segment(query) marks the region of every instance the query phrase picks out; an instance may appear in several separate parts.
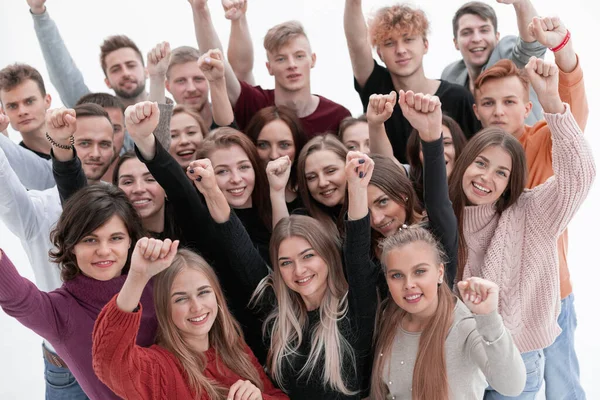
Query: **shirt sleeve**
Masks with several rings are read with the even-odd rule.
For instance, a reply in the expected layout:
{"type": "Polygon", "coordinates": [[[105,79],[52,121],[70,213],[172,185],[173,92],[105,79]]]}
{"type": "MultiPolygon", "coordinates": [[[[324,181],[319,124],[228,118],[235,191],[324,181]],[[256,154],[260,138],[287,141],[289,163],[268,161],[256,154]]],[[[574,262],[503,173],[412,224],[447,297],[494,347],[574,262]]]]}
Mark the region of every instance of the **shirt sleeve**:
{"type": "Polygon", "coordinates": [[[5,156],[13,170],[22,184],[27,188],[31,190],[38,190],[40,191],[48,189],[56,185],[52,172],[52,164],[50,160],[43,159],[31,151],[20,146],[4,135],[0,135],[0,147],[4,152],[5,156]]]}
{"type": "Polygon", "coordinates": [[[572,71],[568,73],[564,72],[559,69],[559,94],[562,101],[570,105],[571,111],[581,130],[585,131],[589,114],[589,109],[587,97],[581,65],[578,58],[576,68],[572,71]]]}
{"type": "Polygon", "coordinates": [[[264,108],[274,104],[272,97],[272,92],[270,95],[268,91],[263,89],[259,86],[252,86],[242,81],[239,81],[241,89],[239,97],[233,109],[235,118],[236,121],[241,130],[245,130],[247,125],[256,112],[264,108]]]}
{"type": "Polygon", "coordinates": [[[82,168],[81,162],[77,155],[75,147],[73,149],[74,157],[70,160],[63,162],[60,161],[55,158],[53,150],[51,152],[54,179],[55,179],[62,205],[75,193],[89,184],[82,168]]]}

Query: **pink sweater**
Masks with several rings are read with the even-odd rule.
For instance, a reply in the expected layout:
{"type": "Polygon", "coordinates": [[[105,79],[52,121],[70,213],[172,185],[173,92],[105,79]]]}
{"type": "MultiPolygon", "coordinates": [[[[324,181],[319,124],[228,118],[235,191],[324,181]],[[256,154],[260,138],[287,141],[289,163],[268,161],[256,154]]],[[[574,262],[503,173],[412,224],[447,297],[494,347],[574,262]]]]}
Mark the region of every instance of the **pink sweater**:
{"type": "Polygon", "coordinates": [[[463,228],[468,250],[468,256],[463,277],[476,276],[491,280],[500,286],[499,311],[518,348],[522,353],[544,348],[550,345],[561,332],[557,322],[560,306],[559,274],[557,244],[557,238],[566,227],[588,194],[595,175],[595,166],[591,150],[567,104],[564,114],[544,114],[552,135],[552,163],[555,174],[543,184],[531,190],[526,190],[515,203],[501,214],[496,213],[494,205],[466,207],[463,228]]]}

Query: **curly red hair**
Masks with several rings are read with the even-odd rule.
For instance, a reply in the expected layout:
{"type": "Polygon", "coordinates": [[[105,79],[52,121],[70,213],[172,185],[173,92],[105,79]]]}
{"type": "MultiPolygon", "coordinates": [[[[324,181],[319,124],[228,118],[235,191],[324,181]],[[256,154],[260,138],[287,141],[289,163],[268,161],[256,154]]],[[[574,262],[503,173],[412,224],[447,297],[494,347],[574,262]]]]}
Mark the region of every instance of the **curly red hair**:
{"type": "Polygon", "coordinates": [[[411,7],[405,4],[384,7],[378,10],[369,22],[369,35],[372,46],[376,46],[380,44],[390,36],[394,31],[403,33],[407,32],[412,35],[422,35],[425,40],[429,30],[429,22],[425,14],[422,10],[411,7]]]}

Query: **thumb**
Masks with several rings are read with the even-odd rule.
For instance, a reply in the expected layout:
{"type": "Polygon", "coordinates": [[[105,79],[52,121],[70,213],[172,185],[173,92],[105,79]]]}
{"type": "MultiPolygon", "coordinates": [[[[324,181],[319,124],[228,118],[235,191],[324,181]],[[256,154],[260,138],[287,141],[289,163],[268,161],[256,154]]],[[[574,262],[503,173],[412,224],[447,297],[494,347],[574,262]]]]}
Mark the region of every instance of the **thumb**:
{"type": "MultiPolygon", "coordinates": [[[[66,113],[64,117],[65,122],[69,125],[72,125],[76,123],[76,118],[70,113],[66,113]]],[[[74,114],[74,111],[73,112],[74,114]]]]}
{"type": "Polygon", "coordinates": [[[160,116],[160,112],[159,107],[157,102],[153,102],[151,108],[151,115],[158,118],[160,116]]]}

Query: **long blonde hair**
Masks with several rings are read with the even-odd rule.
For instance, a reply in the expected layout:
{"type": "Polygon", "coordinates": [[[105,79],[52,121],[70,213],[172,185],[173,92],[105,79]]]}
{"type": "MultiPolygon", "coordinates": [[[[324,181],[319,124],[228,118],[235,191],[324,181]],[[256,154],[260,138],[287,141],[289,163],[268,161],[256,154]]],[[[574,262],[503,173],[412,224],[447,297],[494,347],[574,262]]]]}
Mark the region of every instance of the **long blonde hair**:
{"type": "Polygon", "coordinates": [[[280,244],[287,238],[298,237],[306,240],[320,257],[324,260],[328,267],[327,288],[319,310],[319,323],[311,332],[311,347],[306,363],[299,372],[301,377],[310,378],[317,367],[322,367],[321,378],[323,385],[346,395],[354,394],[344,380],[343,364],[354,365],[355,357],[352,347],[342,335],[337,324],[345,317],[348,310],[347,296],[348,292],[348,285],[343,272],[340,240],[337,234],[333,236],[320,222],[308,216],[294,215],[279,221],[272,234],[270,245],[270,253],[273,271],[256,290],[253,297],[254,302],[264,294],[267,287],[272,287],[278,304],[266,319],[263,327],[265,335],[269,335],[271,339],[267,360],[267,365],[271,375],[281,388],[285,388],[285,379],[283,367],[286,358],[296,356],[304,338],[303,333],[309,322],[308,312],[300,295],[287,287],[281,275],[278,258],[280,244]]]}
{"type": "MultiPolygon", "coordinates": [[[[427,323],[420,336],[419,345],[413,372],[412,389],[412,398],[416,400],[449,400],[449,390],[445,356],[445,341],[453,320],[455,303],[455,298],[446,284],[442,283],[438,288],[438,305],[435,313],[427,323]]],[[[393,299],[389,298],[382,304],[383,310],[380,315],[378,326],[379,335],[375,347],[375,357],[371,379],[371,397],[378,399],[384,399],[388,391],[383,375],[385,367],[389,363],[394,341],[400,327],[401,322],[407,312],[398,306],[393,299]]],[[[385,239],[381,242],[382,252],[381,260],[385,271],[387,267],[386,262],[389,252],[415,242],[423,242],[430,246],[436,254],[438,263],[444,263],[446,257],[439,244],[430,232],[421,226],[412,226],[407,229],[403,229],[392,236],[385,239]]]]}
{"type": "Polygon", "coordinates": [[[247,353],[246,346],[241,328],[228,309],[224,295],[215,272],[203,258],[190,250],[180,249],[170,267],[156,276],[154,284],[154,301],[158,323],[158,335],[157,344],[174,354],[181,364],[193,393],[199,398],[206,393],[210,399],[219,400],[226,400],[229,389],[206,377],[203,373],[206,366],[206,360],[203,354],[196,353],[188,346],[179,330],[172,321],[171,314],[171,289],[176,276],[186,268],[197,270],[206,276],[215,294],[218,306],[218,313],[214,323],[209,333],[209,345],[213,347],[222,364],[242,378],[250,381],[262,391],[263,387],[259,374],[247,353]]]}

